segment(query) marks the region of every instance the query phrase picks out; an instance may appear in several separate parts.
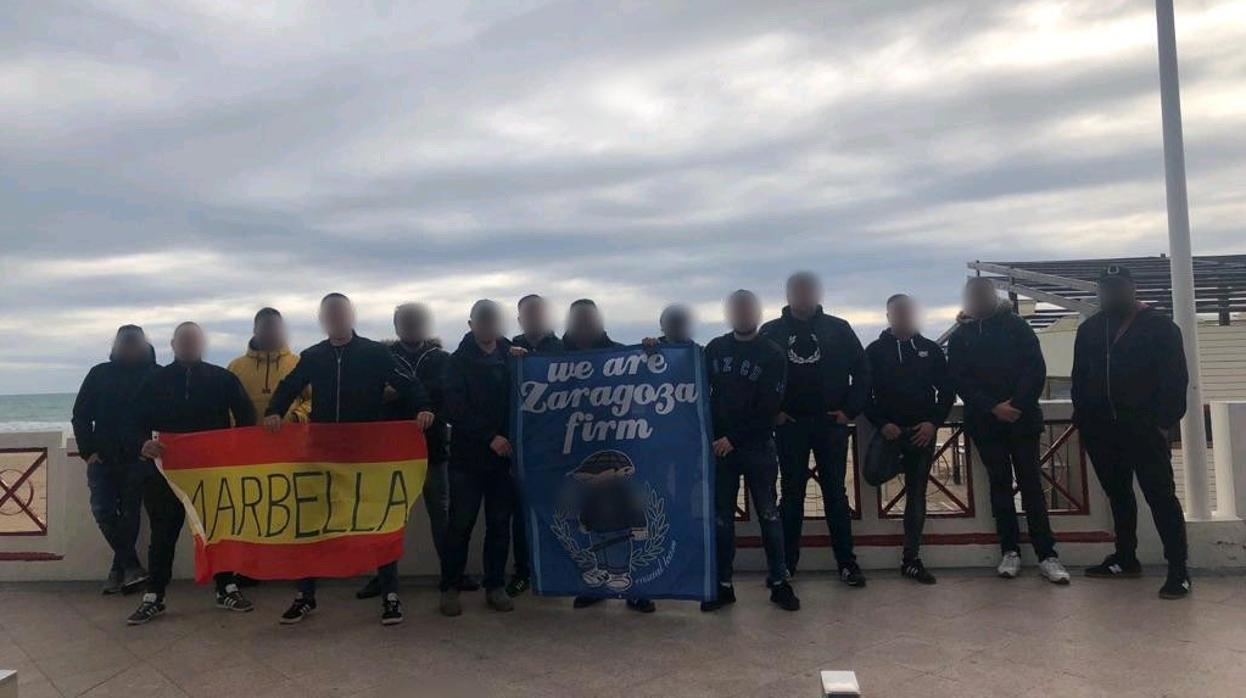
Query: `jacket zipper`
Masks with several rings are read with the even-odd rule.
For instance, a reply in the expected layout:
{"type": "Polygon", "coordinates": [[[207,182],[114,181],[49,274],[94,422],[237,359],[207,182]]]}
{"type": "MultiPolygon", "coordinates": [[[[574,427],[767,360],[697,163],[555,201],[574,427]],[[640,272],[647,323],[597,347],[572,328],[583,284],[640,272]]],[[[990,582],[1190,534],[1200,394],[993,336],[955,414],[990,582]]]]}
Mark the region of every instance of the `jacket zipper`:
{"type": "Polygon", "coordinates": [[[1112,397],[1111,376],[1111,353],[1115,342],[1112,337],[1110,324],[1110,320],[1105,313],[1105,340],[1106,346],[1105,357],[1106,369],[1105,374],[1107,394],[1113,422],[1117,421],[1117,413],[1114,401],[1112,397]]]}
{"type": "Polygon", "coordinates": [[[264,394],[267,394],[271,392],[270,385],[269,387],[270,377],[271,355],[266,354],[265,359],[265,373],[264,394]]]}
{"type": "Polygon", "coordinates": [[[340,349],[336,351],[336,362],[337,366],[336,377],[336,394],[335,417],[335,422],[340,422],[340,408],[341,386],[342,354],[344,352],[340,349]]]}
{"type": "Polygon", "coordinates": [[[191,377],[191,370],[190,366],[186,366],[186,372],[184,386],[184,401],[189,402],[189,392],[191,377]]]}

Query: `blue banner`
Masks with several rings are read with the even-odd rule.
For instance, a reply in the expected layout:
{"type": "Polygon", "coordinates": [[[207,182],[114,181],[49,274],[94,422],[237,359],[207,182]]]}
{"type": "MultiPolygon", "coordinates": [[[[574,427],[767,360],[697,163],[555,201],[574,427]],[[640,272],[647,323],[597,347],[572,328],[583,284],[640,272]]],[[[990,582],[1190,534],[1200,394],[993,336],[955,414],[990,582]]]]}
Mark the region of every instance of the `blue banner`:
{"type": "Polygon", "coordinates": [[[715,589],[713,479],[714,463],[710,447],[708,392],[700,347],[690,344],[663,344],[648,354],[640,346],[558,354],[530,354],[518,360],[514,371],[512,439],[523,501],[535,590],[540,594],[635,598],[712,599],[715,589]]]}

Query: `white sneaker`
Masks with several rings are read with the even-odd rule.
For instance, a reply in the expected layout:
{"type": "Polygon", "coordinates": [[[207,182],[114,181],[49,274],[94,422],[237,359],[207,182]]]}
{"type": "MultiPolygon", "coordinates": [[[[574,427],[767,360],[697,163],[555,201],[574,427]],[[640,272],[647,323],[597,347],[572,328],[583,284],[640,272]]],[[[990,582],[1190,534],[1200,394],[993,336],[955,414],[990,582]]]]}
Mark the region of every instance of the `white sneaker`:
{"type": "Polygon", "coordinates": [[[1070,583],[1070,575],[1057,557],[1052,556],[1043,560],[1039,563],[1040,573],[1049,581],[1055,584],[1066,585],[1070,583]]]}
{"type": "Polygon", "coordinates": [[[1021,567],[1021,559],[1019,554],[1013,550],[1004,554],[997,568],[997,572],[1000,577],[1008,579],[1016,578],[1019,574],[1021,567]]]}

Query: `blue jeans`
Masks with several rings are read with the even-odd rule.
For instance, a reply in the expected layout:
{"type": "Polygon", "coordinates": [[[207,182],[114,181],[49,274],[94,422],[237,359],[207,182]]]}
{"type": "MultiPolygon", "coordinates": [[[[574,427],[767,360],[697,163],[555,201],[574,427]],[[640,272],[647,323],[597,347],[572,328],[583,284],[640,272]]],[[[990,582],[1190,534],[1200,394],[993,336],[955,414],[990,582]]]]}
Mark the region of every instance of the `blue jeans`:
{"type": "Polygon", "coordinates": [[[845,487],[849,430],[826,415],[802,416],[775,429],[782,475],[782,491],[781,508],[784,532],[786,562],[793,572],[799,562],[807,483],[810,478],[809,463],[811,452],[816,465],[817,479],[823,498],[825,519],[831,538],[833,551],[837,562],[841,566],[855,561],[851,529],[852,514],[845,487]]]}
{"type": "Polygon", "coordinates": [[[752,501],[755,514],[759,523],[768,569],[767,584],[771,586],[781,583],[787,579],[782,523],[776,500],[776,483],[778,467],[773,443],[769,442],[761,446],[737,448],[725,457],[717,459],[715,510],[718,581],[724,584],[732,582],[735,551],[735,514],[741,478],[752,501]]]}
{"type": "Polygon", "coordinates": [[[121,463],[97,462],[88,464],[87,473],[91,510],[96,523],[113,552],[111,571],[117,573],[141,567],[135,548],[140,526],[143,491],[146,480],[154,474],[153,466],[148,462],[140,460],[132,462],[121,463]]]}

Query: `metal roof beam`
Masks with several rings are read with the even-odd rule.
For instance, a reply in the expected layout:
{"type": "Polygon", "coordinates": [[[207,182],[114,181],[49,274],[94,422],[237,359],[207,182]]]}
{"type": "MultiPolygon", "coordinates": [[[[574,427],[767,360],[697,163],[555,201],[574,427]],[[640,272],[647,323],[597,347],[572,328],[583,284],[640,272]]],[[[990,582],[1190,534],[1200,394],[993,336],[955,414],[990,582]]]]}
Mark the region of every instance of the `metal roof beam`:
{"type": "Polygon", "coordinates": [[[978,271],[1003,275],[1015,279],[1020,279],[1070,288],[1084,291],[1097,292],[1097,285],[1093,282],[1085,281],[1078,279],[1039,272],[987,262],[976,261],[967,263],[968,268],[978,271]]]}
{"type": "Polygon", "coordinates": [[[1018,284],[1012,283],[1007,279],[995,277],[985,277],[990,279],[996,288],[1004,290],[1042,302],[1048,303],[1075,312],[1086,315],[1092,315],[1098,311],[1098,305],[1065,297],[1018,284]]]}

